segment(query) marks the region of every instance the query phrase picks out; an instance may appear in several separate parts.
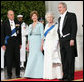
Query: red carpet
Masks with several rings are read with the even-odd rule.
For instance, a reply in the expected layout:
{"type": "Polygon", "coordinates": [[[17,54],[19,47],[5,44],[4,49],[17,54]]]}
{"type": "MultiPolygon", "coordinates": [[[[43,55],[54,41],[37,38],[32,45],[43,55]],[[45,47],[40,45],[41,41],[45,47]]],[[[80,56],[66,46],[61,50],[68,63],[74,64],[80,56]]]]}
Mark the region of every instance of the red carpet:
{"type": "MultiPolygon", "coordinates": [[[[18,79],[6,80],[3,81],[59,81],[61,80],[53,79],[55,80],[51,80],[39,79],[30,79],[18,78],[18,79]]],[[[83,71],[79,71],[75,72],[74,82],[75,81],[83,81],[83,71]]]]}

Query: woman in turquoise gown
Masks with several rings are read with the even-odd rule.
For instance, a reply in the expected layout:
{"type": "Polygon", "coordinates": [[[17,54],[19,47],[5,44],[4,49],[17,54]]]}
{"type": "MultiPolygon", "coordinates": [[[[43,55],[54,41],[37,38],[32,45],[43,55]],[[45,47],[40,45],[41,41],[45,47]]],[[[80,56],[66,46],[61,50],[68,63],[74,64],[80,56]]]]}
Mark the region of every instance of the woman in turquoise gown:
{"type": "Polygon", "coordinates": [[[26,68],[24,77],[29,78],[43,78],[43,62],[44,60],[42,52],[43,48],[43,24],[39,22],[38,22],[37,18],[38,20],[38,15],[37,11],[33,11],[33,13],[32,11],[30,15],[31,17],[32,21],[33,19],[33,23],[29,25],[28,34],[28,41],[27,48],[29,51],[29,56],[28,56],[26,68]]]}

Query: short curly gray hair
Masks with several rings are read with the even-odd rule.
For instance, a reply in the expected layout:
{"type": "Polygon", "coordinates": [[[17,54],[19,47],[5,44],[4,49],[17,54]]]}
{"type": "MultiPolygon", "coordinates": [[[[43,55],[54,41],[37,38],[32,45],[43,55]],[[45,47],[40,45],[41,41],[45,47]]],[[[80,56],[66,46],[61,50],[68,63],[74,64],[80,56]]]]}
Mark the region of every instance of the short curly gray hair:
{"type": "Polygon", "coordinates": [[[49,11],[49,12],[46,13],[45,18],[46,20],[48,16],[52,16],[54,19],[54,14],[53,13],[49,11]]]}

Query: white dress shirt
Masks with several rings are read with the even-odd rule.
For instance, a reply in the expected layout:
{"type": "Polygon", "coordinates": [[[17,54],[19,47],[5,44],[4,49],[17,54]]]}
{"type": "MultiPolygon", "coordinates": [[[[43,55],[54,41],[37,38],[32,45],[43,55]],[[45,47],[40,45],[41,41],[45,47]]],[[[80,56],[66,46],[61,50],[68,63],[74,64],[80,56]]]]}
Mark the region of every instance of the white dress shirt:
{"type": "Polygon", "coordinates": [[[61,19],[60,20],[60,35],[63,36],[62,30],[63,28],[63,24],[65,16],[67,12],[66,10],[64,13],[65,14],[60,15],[61,19]]]}
{"type": "MultiPolygon", "coordinates": [[[[11,28],[11,32],[15,27],[15,23],[13,19],[13,21],[9,19],[10,24],[11,28]]],[[[16,32],[12,35],[10,36],[17,36],[16,32]]]]}

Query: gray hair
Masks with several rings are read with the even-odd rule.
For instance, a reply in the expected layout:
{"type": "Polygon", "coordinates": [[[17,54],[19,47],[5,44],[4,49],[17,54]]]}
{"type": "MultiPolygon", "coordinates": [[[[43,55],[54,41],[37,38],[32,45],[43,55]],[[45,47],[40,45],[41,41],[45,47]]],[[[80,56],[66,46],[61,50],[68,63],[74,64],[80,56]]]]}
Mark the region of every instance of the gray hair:
{"type": "Polygon", "coordinates": [[[63,2],[58,3],[61,4],[62,4],[64,8],[66,8],[67,11],[67,4],[63,2]]]}
{"type": "Polygon", "coordinates": [[[7,14],[9,14],[10,11],[14,13],[14,11],[12,10],[8,10],[7,14]]]}
{"type": "Polygon", "coordinates": [[[45,19],[47,19],[48,15],[52,16],[54,19],[54,14],[51,12],[47,12],[45,16],[45,19]]]}

